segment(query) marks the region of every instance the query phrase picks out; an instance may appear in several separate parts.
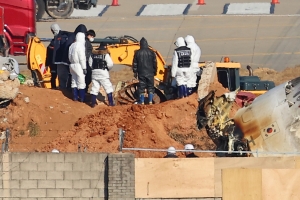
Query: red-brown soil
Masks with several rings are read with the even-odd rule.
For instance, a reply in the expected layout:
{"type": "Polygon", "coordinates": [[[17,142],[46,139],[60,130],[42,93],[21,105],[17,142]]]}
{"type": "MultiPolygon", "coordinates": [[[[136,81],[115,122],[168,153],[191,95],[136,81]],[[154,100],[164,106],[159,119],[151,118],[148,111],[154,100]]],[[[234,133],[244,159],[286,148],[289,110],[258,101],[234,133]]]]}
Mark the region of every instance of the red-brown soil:
{"type": "MultiPolygon", "coordinates": [[[[20,86],[20,93],[8,107],[0,109],[0,132],[10,127],[11,133],[11,137],[9,149],[13,152],[48,152],[55,148],[63,152],[77,152],[80,144],[81,150],[86,147],[87,152],[118,152],[119,145],[118,132],[119,128],[125,129],[124,147],[137,148],[144,148],[167,149],[170,145],[178,149],[183,149],[185,143],[193,143],[197,149],[204,150],[212,150],[216,147],[204,130],[197,130],[196,123],[196,114],[198,103],[196,94],[184,99],[170,101],[156,105],[133,105],[109,107],[102,103],[95,108],[91,108],[86,104],[72,101],[60,91],[26,86],[20,86]],[[25,97],[29,97],[29,103],[24,102],[25,97]]],[[[300,76],[300,68],[297,67],[280,72],[266,69],[258,69],[253,71],[263,79],[275,80],[277,84],[295,77],[300,76]]],[[[129,151],[135,153],[136,157],[162,157],[166,152],[133,151],[129,151]]],[[[126,74],[127,79],[132,78],[132,74],[126,69],[112,75],[113,84],[126,74]]],[[[217,95],[220,95],[228,91],[216,83],[211,86],[211,89],[217,90],[217,95]]],[[[200,156],[214,156],[210,153],[196,153],[200,156]]],[[[238,107],[234,104],[231,115],[235,113],[238,107]]],[[[245,75],[247,71],[242,71],[245,75]]],[[[177,154],[182,157],[182,153],[177,154]]]]}

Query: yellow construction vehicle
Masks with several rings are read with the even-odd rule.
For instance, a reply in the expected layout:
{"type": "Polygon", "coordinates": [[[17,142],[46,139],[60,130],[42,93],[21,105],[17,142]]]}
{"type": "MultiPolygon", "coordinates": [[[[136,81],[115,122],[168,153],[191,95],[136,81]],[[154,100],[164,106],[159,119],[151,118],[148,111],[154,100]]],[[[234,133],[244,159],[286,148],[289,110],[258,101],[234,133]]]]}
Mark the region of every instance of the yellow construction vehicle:
{"type": "MultiPolygon", "coordinates": [[[[225,87],[232,91],[239,89],[244,90],[250,90],[257,95],[261,94],[275,86],[273,82],[263,82],[256,76],[239,77],[239,70],[241,67],[241,63],[230,62],[226,57],[223,62],[215,62],[214,66],[216,69],[219,82],[225,87]]],[[[39,37],[32,37],[29,43],[27,57],[28,69],[31,70],[35,85],[41,87],[50,88],[50,81],[51,75],[49,69],[45,66],[46,52],[46,48],[39,37]]],[[[119,64],[126,65],[131,67],[135,50],[140,49],[139,41],[130,36],[126,36],[120,37],[108,37],[101,39],[95,39],[93,43],[98,45],[101,43],[106,43],[114,64],[119,64]]],[[[155,78],[155,92],[153,100],[154,103],[159,103],[171,99],[177,98],[177,87],[172,86],[171,65],[167,65],[161,54],[153,48],[149,47],[156,53],[157,58],[158,72],[155,78]]],[[[137,80],[125,81],[120,80],[116,87],[114,96],[117,104],[122,105],[135,103],[138,96],[137,93],[137,80]]],[[[199,63],[199,66],[205,70],[206,63],[199,63]]],[[[147,99],[145,99],[145,103],[147,103],[147,99]]]]}

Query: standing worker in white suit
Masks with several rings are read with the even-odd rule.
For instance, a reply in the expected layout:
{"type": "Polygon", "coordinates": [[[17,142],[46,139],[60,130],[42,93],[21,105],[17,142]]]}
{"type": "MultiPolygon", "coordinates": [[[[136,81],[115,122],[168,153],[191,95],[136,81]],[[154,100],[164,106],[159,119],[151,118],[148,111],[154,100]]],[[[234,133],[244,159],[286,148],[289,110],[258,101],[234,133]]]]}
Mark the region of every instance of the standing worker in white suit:
{"type": "Polygon", "coordinates": [[[110,106],[114,106],[113,95],[113,88],[112,84],[110,80],[109,70],[113,68],[113,62],[108,52],[107,47],[105,44],[101,43],[99,48],[96,49],[92,51],[92,55],[89,59],[89,65],[91,66],[92,70],[92,87],[90,92],[91,96],[91,107],[95,107],[96,103],[96,99],[100,89],[101,85],[102,85],[108,97],[109,105],[110,106]]]}
{"type": "Polygon", "coordinates": [[[201,55],[201,50],[199,46],[195,43],[195,40],[193,36],[189,35],[188,34],[185,38],[185,41],[187,45],[191,50],[191,67],[190,71],[191,73],[190,78],[191,79],[187,80],[187,85],[188,95],[192,94],[194,91],[197,84],[197,75],[200,76],[201,72],[201,70],[198,65],[201,55]]]}
{"type": "Polygon", "coordinates": [[[68,56],[71,64],[70,65],[70,72],[72,76],[71,89],[72,87],[73,93],[73,100],[76,101],[78,100],[78,96],[79,94],[80,101],[84,103],[85,93],[85,86],[86,88],[85,79],[85,75],[87,74],[86,65],[85,44],[85,34],[79,31],[76,35],[76,39],[74,43],[69,47],[69,52],[68,56]]]}
{"type": "Polygon", "coordinates": [[[179,93],[179,98],[182,98],[187,97],[187,82],[190,78],[191,72],[190,73],[191,57],[191,50],[186,45],[183,37],[179,37],[176,41],[175,44],[178,48],[175,49],[173,56],[171,73],[173,78],[177,79],[176,80],[179,93]]]}

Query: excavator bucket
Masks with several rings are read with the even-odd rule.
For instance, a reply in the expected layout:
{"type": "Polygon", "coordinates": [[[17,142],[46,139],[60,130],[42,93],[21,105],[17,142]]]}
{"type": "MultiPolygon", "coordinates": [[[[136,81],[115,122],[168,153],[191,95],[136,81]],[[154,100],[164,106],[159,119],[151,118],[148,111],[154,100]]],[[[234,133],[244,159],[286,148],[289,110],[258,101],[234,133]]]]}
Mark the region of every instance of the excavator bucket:
{"type": "Polygon", "coordinates": [[[45,66],[46,56],[46,48],[39,38],[37,37],[32,37],[29,42],[27,54],[27,66],[30,71],[31,69],[32,76],[35,86],[47,88],[51,88],[51,82],[50,84],[51,75],[50,70],[49,68],[45,66]]]}
{"type": "MultiPolygon", "coordinates": [[[[127,81],[119,81],[115,88],[114,97],[116,104],[119,105],[133,104],[138,102],[139,98],[138,89],[137,91],[138,84],[138,80],[134,79],[127,81]]],[[[155,88],[153,100],[153,104],[156,104],[161,103],[165,101],[167,101],[167,99],[163,92],[159,89],[156,86],[155,88]]],[[[145,104],[148,104],[148,97],[146,92],[145,91],[146,96],[145,97],[145,104]]]]}

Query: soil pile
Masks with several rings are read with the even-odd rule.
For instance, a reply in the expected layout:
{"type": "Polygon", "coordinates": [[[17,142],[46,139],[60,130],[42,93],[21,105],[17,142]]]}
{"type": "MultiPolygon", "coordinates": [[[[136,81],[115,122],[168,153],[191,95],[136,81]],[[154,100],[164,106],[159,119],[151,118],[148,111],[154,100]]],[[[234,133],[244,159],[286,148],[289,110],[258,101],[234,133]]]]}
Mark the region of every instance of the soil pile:
{"type": "MultiPolygon", "coordinates": [[[[204,131],[198,131],[196,125],[196,117],[197,105],[196,94],[188,98],[174,101],[170,101],[157,105],[135,105],[98,108],[98,112],[80,119],[76,123],[74,129],[68,132],[61,133],[59,137],[44,148],[43,151],[49,151],[55,148],[61,151],[68,152],[77,152],[80,144],[81,149],[85,149],[89,152],[118,152],[119,146],[119,138],[118,131],[121,127],[125,132],[124,147],[137,148],[145,148],[166,149],[170,146],[174,146],[177,149],[183,149],[185,143],[193,143],[197,149],[214,149],[214,145],[204,131]]],[[[159,152],[137,151],[133,151],[137,157],[162,157],[165,153],[159,152]]]]}
{"type": "MultiPolygon", "coordinates": [[[[205,130],[198,130],[196,126],[196,115],[198,104],[197,99],[197,95],[194,94],[187,98],[178,100],[174,100],[159,104],[153,105],[134,105],[110,107],[97,107],[98,112],[80,119],[76,122],[73,130],[60,134],[60,136],[44,148],[42,151],[50,151],[54,148],[64,152],[77,152],[80,145],[80,151],[85,150],[89,152],[118,152],[119,148],[119,138],[118,131],[120,127],[125,131],[124,146],[122,147],[135,148],[166,149],[170,146],[174,146],[177,149],[183,149],[185,144],[192,143],[196,149],[207,150],[211,150],[215,149],[215,145],[207,135],[205,130]]],[[[166,152],[134,151],[130,151],[138,157],[163,157],[166,152]]],[[[216,90],[218,95],[222,94],[227,91],[218,82],[210,86],[216,90]]],[[[200,156],[207,157],[213,156],[213,154],[201,153],[196,153],[200,156]]],[[[235,104],[232,111],[235,112],[237,109],[235,104]]],[[[182,157],[182,153],[177,154],[182,157]]]]}
{"type": "Polygon", "coordinates": [[[71,100],[60,91],[47,89],[24,86],[20,85],[20,92],[10,105],[5,108],[0,108],[0,132],[8,128],[11,130],[10,151],[19,152],[29,152],[36,151],[47,144],[49,142],[54,140],[59,134],[59,133],[67,131],[73,128],[74,124],[79,118],[96,111],[85,104],[74,102],[71,100]]]}
{"type": "MultiPolygon", "coordinates": [[[[20,93],[9,106],[0,109],[0,132],[8,128],[11,130],[11,137],[9,149],[13,152],[48,152],[55,148],[63,152],[77,152],[80,145],[82,152],[85,148],[87,152],[118,152],[119,146],[119,137],[118,132],[120,127],[126,131],[124,141],[124,147],[137,148],[144,148],[167,149],[170,145],[178,149],[183,149],[185,144],[192,143],[197,149],[206,150],[213,150],[215,146],[204,130],[197,130],[196,123],[196,115],[198,104],[196,94],[184,99],[170,101],[156,105],[133,105],[110,107],[104,104],[99,105],[93,109],[89,105],[77,102],[73,102],[70,98],[70,94],[59,91],[25,86],[20,86],[20,93]]],[[[265,80],[267,75],[272,75],[271,78],[277,77],[277,82],[281,76],[281,82],[300,76],[299,66],[292,69],[287,69],[282,72],[273,72],[273,70],[258,69],[253,73],[258,75],[265,80]]],[[[166,152],[130,151],[138,157],[163,157],[166,152]]],[[[218,96],[228,91],[218,83],[213,83],[210,88],[217,91],[218,96]]],[[[123,73],[130,79],[132,75],[127,69],[114,75],[119,76],[123,73]]],[[[234,105],[232,109],[231,116],[238,110],[238,106],[234,105]]],[[[198,153],[199,156],[214,156],[213,154],[203,153],[198,153]]],[[[183,153],[179,153],[179,157],[183,157],[183,153]]],[[[111,78],[115,80],[120,80],[116,77],[111,78]]]]}

